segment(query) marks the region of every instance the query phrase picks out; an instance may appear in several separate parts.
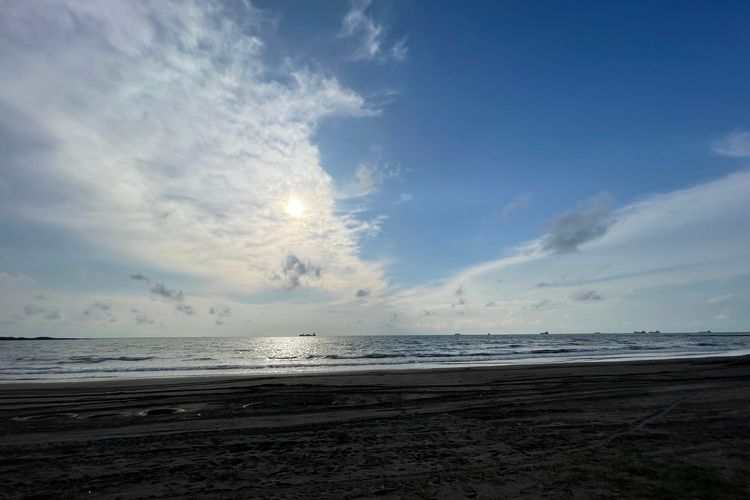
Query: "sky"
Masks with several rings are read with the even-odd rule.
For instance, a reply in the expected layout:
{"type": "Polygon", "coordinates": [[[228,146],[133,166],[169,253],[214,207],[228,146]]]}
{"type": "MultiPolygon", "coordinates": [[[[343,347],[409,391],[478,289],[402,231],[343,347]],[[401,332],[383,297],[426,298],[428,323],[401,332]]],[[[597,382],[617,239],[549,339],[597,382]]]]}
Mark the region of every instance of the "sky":
{"type": "Polygon", "coordinates": [[[750,330],[750,35],[748,2],[604,2],[310,1],[0,1],[0,335],[101,337],[294,335],[312,331],[329,335],[491,333],[750,330]]]}

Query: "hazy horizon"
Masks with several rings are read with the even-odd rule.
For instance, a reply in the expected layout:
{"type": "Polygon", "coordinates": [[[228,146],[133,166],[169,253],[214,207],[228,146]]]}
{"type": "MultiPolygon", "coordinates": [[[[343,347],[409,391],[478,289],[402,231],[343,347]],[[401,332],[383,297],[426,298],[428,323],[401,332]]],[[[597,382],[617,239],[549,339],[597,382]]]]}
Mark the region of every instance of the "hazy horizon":
{"type": "Polygon", "coordinates": [[[668,5],[580,3],[560,4],[360,1],[294,2],[4,1],[0,5],[0,335],[73,337],[269,336],[317,332],[328,335],[624,332],[636,330],[740,332],[750,330],[750,73],[747,3],[668,5]]]}

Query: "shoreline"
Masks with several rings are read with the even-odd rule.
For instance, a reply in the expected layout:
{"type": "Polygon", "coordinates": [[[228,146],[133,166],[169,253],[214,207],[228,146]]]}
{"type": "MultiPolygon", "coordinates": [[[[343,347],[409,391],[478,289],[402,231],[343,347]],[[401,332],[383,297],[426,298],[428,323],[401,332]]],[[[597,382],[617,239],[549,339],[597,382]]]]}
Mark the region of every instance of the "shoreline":
{"type": "Polygon", "coordinates": [[[47,386],[59,388],[66,385],[96,385],[103,384],[114,385],[146,384],[162,381],[170,384],[182,382],[188,383],[197,379],[205,381],[230,381],[234,379],[266,379],[296,377],[344,376],[363,374],[427,372],[450,370],[472,370],[514,368],[525,368],[567,365],[574,366],[596,364],[621,364],[680,361],[697,359],[750,358],[750,352],[743,350],[734,353],[723,353],[672,355],[662,356],[658,355],[616,359],[599,359],[551,361],[540,357],[538,363],[525,360],[519,363],[458,363],[447,366],[427,366],[393,365],[397,368],[390,368],[374,365],[368,365],[361,368],[343,367],[339,369],[313,370],[301,372],[255,373],[229,373],[182,375],[174,376],[125,376],[102,377],[97,379],[81,377],[61,380],[43,379],[9,380],[0,379],[0,389],[22,389],[26,387],[47,388],[47,386]]]}

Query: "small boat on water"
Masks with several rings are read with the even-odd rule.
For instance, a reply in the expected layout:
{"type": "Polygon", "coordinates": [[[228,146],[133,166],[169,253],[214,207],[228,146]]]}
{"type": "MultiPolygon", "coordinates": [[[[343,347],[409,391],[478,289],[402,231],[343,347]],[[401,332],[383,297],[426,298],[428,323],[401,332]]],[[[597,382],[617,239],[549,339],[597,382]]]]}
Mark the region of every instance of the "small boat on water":
{"type": "Polygon", "coordinates": [[[661,332],[658,330],[653,330],[655,331],[649,331],[648,333],[654,334],[658,334],[661,332]]]}
{"type": "Polygon", "coordinates": [[[541,335],[547,335],[550,333],[547,331],[543,331],[545,332],[540,332],[541,335]]]}
{"type": "Polygon", "coordinates": [[[301,337],[315,337],[316,335],[316,333],[314,332],[312,333],[304,333],[298,335],[301,337]]]}
{"type": "Polygon", "coordinates": [[[644,330],[642,331],[635,331],[632,333],[637,334],[644,334],[647,332],[644,330]]]}
{"type": "Polygon", "coordinates": [[[700,331],[697,333],[702,334],[709,334],[713,332],[710,330],[706,330],[704,331],[700,331]]]}

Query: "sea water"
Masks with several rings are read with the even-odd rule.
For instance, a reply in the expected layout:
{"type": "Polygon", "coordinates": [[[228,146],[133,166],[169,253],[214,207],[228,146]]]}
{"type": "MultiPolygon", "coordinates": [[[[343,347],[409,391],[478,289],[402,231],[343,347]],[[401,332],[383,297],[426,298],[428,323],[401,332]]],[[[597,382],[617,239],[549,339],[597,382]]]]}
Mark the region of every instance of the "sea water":
{"type": "Polygon", "coordinates": [[[452,335],[427,335],[213,338],[141,338],[0,341],[0,382],[92,380],[131,377],[166,377],[202,375],[315,373],[348,370],[369,370],[548,363],[696,357],[750,354],[750,333],[678,334],[648,334],[452,335]]]}

